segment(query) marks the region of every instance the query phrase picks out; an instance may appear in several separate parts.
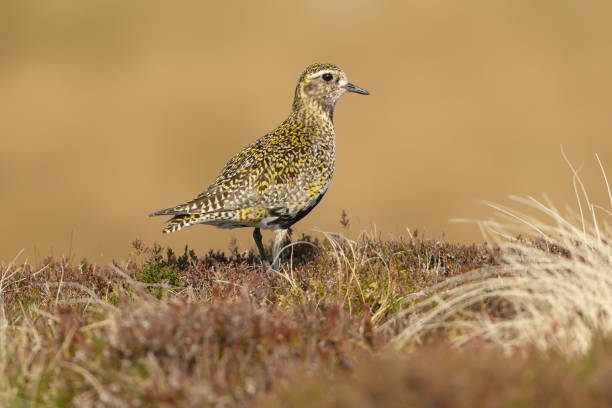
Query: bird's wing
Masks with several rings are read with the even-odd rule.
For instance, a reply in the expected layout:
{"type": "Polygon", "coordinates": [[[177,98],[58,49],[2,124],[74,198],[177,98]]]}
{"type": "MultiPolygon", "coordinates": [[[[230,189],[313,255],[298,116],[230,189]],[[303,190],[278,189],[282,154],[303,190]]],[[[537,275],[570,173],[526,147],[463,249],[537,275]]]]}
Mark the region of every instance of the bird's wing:
{"type": "Polygon", "coordinates": [[[290,178],[297,174],[297,163],[291,159],[291,151],[296,148],[292,144],[290,136],[282,133],[282,126],[245,147],[226,164],[213,184],[191,201],[161,210],[150,214],[150,216],[185,214],[192,214],[225,210],[231,210],[260,205],[265,201],[265,193],[270,185],[281,182],[280,174],[290,178]],[[282,172],[275,168],[281,166],[282,172]]]}
{"type": "Polygon", "coordinates": [[[298,162],[292,157],[296,155],[295,148],[288,139],[280,135],[272,133],[261,138],[246,147],[226,164],[213,184],[195,199],[203,199],[223,192],[228,196],[225,200],[233,209],[256,205],[265,199],[266,190],[273,184],[284,184],[281,176],[287,173],[296,176],[298,162]]]}

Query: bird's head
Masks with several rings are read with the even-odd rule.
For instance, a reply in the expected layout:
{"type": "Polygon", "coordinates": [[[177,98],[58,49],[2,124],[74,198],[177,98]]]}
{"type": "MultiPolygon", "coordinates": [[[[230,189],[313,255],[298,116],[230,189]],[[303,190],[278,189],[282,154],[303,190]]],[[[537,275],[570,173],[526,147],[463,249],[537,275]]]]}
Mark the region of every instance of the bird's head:
{"type": "Polygon", "coordinates": [[[311,107],[316,106],[326,109],[333,109],[337,100],[346,92],[352,92],[369,96],[369,92],[348,82],[347,76],[341,68],[335,65],[326,63],[314,63],[307,67],[300,77],[296,88],[293,109],[295,110],[304,107],[311,107]]]}

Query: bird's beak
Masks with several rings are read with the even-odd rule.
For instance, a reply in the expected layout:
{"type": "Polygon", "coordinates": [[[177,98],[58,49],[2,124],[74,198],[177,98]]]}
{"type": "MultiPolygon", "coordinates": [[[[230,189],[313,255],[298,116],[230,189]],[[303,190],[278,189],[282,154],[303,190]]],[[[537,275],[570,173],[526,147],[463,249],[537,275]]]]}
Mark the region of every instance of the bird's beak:
{"type": "Polygon", "coordinates": [[[369,93],[368,91],[357,86],[351,83],[347,83],[345,86],[345,88],[348,92],[352,92],[365,95],[369,95],[369,93]]]}

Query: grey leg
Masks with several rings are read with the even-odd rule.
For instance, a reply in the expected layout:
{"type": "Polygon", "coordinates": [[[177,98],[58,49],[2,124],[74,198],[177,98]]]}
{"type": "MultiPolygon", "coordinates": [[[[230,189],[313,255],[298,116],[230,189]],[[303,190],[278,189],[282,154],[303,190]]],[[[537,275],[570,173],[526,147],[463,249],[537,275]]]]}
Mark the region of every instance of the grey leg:
{"type": "Polygon", "coordinates": [[[255,228],[253,233],[253,237],[259,251],[262,262],[266,262],[270,265],[270,262],[265,252],[262,241],[262,235],[260,231],[260,228],[255,228]]]}
{"type": "Polygon", "coordinates": [[[285,236],[286,236],[287,230],[288,229],[284,229],[282,230],[278,230],[275,234],[275,238],[273,246],[272,256],[273,262],[274,262],[273,267],[277,267],[279,265],[280,261],[279,257],[280,253],[281,245],[285,236]]]}

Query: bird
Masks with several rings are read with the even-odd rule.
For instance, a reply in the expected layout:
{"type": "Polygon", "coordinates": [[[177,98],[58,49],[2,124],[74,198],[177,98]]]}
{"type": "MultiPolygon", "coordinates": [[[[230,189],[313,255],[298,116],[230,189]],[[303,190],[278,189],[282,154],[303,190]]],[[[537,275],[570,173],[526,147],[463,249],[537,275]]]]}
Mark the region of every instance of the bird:
{"type": "Polygon", "coordinates": [[[221,228],[253,227],[253,237],[262,261],[272,267],[278,265],[281,244],[289,228],[308,214],[321,200],[328,189],[334,173],[335,157],[335,135],[333,121],[334,108],[339,98],[347,92],[368,95],[369,92],[349,82],[345,73],[339,66],[329,63],[313,63],[303,71],[297,82],[290,114],[278,127],[245,147],[226,164],[212,184],[192,200],[153,213],[148,216],[173,216],[167,222],[162,232],[167,234],[198,224],[212,225],[221,228]],[[276,232],[272,250],[272,264],[267,256],[262,241],[261,228],[276,232]]]}

